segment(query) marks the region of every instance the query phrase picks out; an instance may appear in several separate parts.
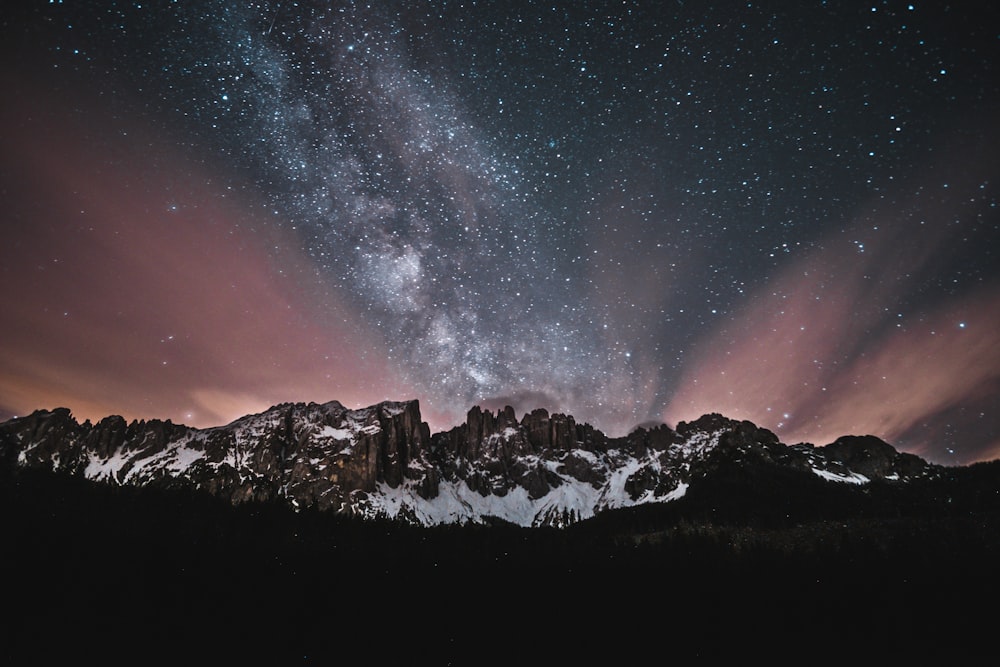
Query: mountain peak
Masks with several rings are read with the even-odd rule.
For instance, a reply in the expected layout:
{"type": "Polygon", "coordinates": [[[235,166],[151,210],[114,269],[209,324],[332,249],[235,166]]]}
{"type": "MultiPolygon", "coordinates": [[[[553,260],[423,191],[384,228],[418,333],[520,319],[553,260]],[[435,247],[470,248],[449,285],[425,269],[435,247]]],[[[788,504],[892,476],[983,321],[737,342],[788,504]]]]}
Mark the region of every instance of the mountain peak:
{"type": "Polygon", "coordinates": [[[927,466],[926,462],[914,455],[897,451],[894,447],[875,436],[869,435],[860,436],[849,435],[841,437],[821,449],[829,460],[840,463],[847,468],[868,478],[890,479],[917,475],[927,466]]]}

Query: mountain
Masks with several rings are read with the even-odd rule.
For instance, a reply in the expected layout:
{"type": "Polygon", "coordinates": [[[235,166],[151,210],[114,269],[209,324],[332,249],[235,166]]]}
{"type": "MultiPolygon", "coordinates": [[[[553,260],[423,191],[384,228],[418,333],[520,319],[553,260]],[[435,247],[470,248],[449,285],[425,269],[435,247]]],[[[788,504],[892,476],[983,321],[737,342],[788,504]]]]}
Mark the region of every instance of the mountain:
{"type": "Polygon", "coordinates": [[[932,465],[870,436],[847,436],[825,446],[788,445],[755,424],[711,414],[689,423],[640,429],[614,439],[566,415],[471,409],[463,425],[431,435],[414,400],[351,410],[337,403],[280,405],[211,430],[115,417],[80,424],[67,409],[41,411],[0,424],[0,604],[7,620],[0,627],[0,658],[10,664],[49,664],[90,659],[133,664],[138,655],[164,662],[331,663],[361,656],[377,664],[402,661],[417,664],[586,664],[647,658],[709,662],[763,658],[774,664],[854,660],[974,663],[993,656],[994,604],[1000,593],[1000,461],[955,468],[932,465]]]}
{"type": "Polygon", "coordinates": [[[818,487],[822,481],[861,486],[874,481],[900,483],[939,476],[943,469],[871,436],[845,436],[826,446],[782,444],[775,434],[748,421],[735,421],[714,413],[671,427],[638,428],[624,437],[612,438],[571,416],[535,409],[518,419],[510,406],[496,413],[473,406],[463,424],[433,436],[421,418],[418,400],[349,409],[337,402],[283,404],[217,428],[199,429],[157,420],[128,422],[114,415],[95,423],[78,423],[66,408],[38,412],[0,424],[0,459],[21,468],[48,469],[108,484],[203,491],[235,504],[278,500],[295,506],[370,518],[388,518],[422,526],[503,521],[521,526],[566,526],[610,510],[671,502],[726,475],[726,470],[778,470],[818,487]]]}

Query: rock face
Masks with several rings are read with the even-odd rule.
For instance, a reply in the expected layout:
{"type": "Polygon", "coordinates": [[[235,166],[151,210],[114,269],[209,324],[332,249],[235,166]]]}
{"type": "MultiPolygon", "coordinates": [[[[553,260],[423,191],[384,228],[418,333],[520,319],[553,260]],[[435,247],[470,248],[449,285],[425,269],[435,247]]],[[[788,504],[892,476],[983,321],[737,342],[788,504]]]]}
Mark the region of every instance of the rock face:
{"type": "Polygon", "coordinates": [[[191,488],[206,491],[235,503],[282,499],[295,506],[368,516],[393,517],[421,524],[480,521],[493,517],[523,525],[565,525],[607,509],[673,500],[724,464],[783,466],[838,482],[863,483],[876,479],[901,480],[932,474],[936,468],[871,436],[846,436],[827,446],[783,445],[771,431],[714,414],[670,427],[638,428],[622,438],[609,438],[588,424],[578,424],[573,417],[536,408],[518,420],[510,406],[496,413],[473,406],[463,424],[432,436],[421,417],[417,400],[351,410],[338,403],[283,404],[220,427],[201,430],[158,420],[128,422],[114,415],[94,424],[77,422],[66,408],[38,412],[0,424],[0,461],[23,467],[52,469],[106,483],[191,488]]]}

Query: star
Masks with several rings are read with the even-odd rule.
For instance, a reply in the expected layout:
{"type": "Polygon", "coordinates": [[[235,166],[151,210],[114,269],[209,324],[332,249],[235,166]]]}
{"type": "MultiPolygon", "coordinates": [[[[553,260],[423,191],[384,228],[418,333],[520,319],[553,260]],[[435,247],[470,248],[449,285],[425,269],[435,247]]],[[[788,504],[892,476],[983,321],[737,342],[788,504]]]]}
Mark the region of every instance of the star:
{"type": "Polygon", "coordinates": [[[459,422],[472,403],[567,412],[616,436],[641,422],[690,420],[711,411],[781,429],[783,438],[821,441],[864,430],[931,459],[985,458],[1000,450],[995,422],[978,415],[996,413],[998,278],[997,139],[996,9],[899,6],[712,7],[642,2],[484,5],[321,2],[234,5],[213,0],[198,6],[53,4],[20,8],[4,34],[3,191],[9,193],[1,258],[9,303],[0,325],[7,332],[0,367],[0,417],[63,401],[87,416],[116,413],[216,423],[280,401],[419,399],[437,429],[459,422]],[[149,364],[161,366],[155,384],[144,374],[149,364]]]}

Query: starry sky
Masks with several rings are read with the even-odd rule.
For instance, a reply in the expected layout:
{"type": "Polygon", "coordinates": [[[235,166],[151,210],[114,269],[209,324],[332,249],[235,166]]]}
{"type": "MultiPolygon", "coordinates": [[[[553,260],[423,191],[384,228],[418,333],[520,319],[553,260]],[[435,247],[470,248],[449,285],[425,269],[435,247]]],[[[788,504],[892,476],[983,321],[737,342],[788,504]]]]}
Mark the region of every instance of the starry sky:
{"type": "Polygon", "coordinates": [[[774,430],[784,442],[826,444],[842,434],[873,434],[936,463],[957,464],[1000,457],[1000,125],[1000,11],[983,3],[877,2],[349,2],[131,2],[17,2],[1,10],[0,113],[0,419],[62,404],[83,420],[118,414],[212,427],[281,402],[338,400],[350,407],[417,397],[433,430],[458,424],[472,405],[567,412],[614,436],[641,424],[690,420],[714,411],[774,430]]]}

